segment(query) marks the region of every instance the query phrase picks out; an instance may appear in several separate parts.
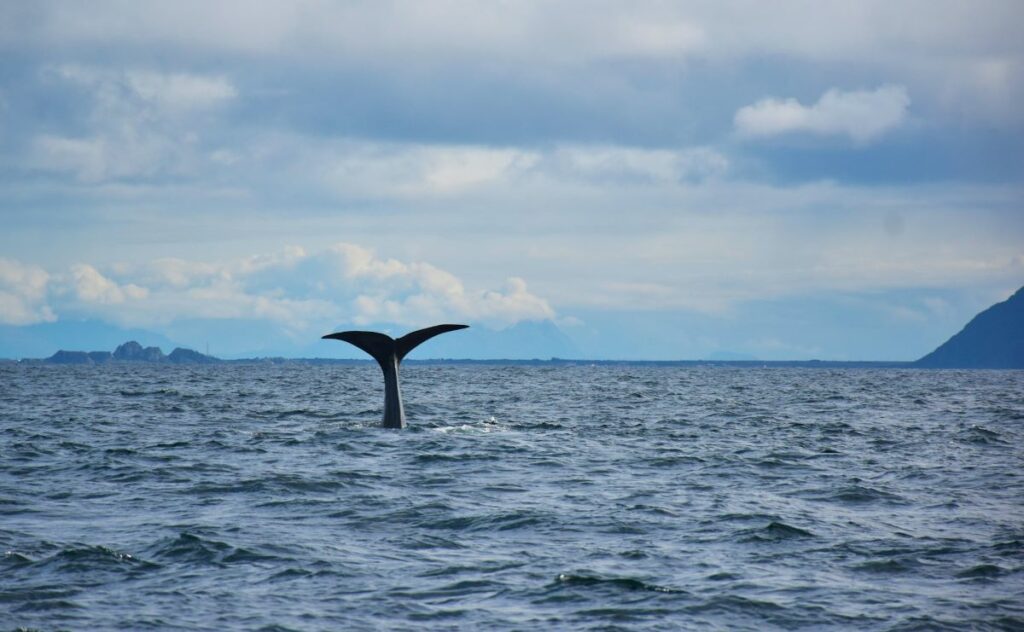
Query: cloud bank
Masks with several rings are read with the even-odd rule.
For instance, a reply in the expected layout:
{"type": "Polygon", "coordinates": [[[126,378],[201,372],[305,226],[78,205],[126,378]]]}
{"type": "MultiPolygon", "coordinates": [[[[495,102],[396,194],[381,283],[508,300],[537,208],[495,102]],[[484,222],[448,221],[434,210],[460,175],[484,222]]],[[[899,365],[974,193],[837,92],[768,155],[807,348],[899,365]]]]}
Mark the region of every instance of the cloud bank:
{"type": "Polygon", "coordinates": [[[102,271],[86,263],[73,264],[68,271],[49,273],[38,267],[0,258],[0,324],[23,325],[54,320],[66,316],[97,318],[126,326],[145,327],[164,325],[183,319],[251,319],[269,321],[288,334],[301,335],[343,324],[365,325],[382,323],[413,326],[449,321],[467,321],[501,328],[520,321],[551,319],[557,315],[547,301],[530,292],[524,279],[511,276],[500,289],[470,289],[456,276],[431,264],[378,257],[372,250],[350,243],[340,243],[312,253],[296,246],[276,253],[214,263],[166,258],[140,264],[119,264],[102,271]]]}

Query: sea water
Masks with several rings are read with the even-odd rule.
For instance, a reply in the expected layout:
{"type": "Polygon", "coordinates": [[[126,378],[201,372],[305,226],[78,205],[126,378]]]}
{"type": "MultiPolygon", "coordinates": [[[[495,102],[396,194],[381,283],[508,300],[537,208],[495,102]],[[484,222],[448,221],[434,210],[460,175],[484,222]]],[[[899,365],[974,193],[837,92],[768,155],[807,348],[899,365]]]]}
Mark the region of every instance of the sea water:
{"type": "Polygon", "coordinates": [[[529,630],[1022,629],[1024,619],[1024,372],[690,367],[411,365],[402,368],[408,430],[381,430],[382,380],[376,365],[247,365],[199,366],[0,367],[0,629],[242,630],[447,629],[529,630]]]}

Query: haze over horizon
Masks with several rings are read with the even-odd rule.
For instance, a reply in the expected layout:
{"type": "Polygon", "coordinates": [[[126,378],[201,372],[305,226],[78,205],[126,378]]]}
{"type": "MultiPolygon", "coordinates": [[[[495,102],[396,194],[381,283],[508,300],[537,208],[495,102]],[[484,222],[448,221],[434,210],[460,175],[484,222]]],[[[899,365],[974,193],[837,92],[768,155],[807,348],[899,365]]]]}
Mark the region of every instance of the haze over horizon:
{"type": "Polygon", "coordinates": [[[331,3],[327,2],[189,3],[43,2],[0,5],[0,357],[16,357],[71,336],[84,337],[77,349],[111,349],[107,339],[134,332],[227,357],[261,354],[357,357],[360,353],[318,337],[340,327],[410,329],[441,322],[465,322],[482,332],[506,330],[508,348],[563,344],[593,359],[695,359],[734,354],[762,359],[911,360],[923,356],[959,330],[972,316],[1024,286],[1024,46],[1018,33],[1024,6],[1017,2],[783,3],[711,2],[331,3]]]}

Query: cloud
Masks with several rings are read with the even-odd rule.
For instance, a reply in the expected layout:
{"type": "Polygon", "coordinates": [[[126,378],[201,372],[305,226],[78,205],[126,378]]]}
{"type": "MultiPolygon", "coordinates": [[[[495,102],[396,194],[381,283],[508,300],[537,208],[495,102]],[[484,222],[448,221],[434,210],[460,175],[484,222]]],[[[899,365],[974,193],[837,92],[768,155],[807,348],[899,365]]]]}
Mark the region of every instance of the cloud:
{"type": "Polygon", "coordinates": [[[609,56],[646,57],[673,56],[699,49],[706,44],[702,28],[677,11],[604,2],[514,3],[497,9],[486,2],[448,1],[429,6],[398,2],[262,2],[257,5],[239,0],[227,0],[214,6],[195,0],[183,0],[172,7],[155,6],[145,7],[123,2],[102,2],[88,11],[73,3],[49,3],[32,12],[9,7],[3,16],[10,25],[3,40],[23,45],[49,44],[66,50],[113,42],[121,46],[187,46],[204,51],[266,57],[284,54],[302,59],[323,58],[320,62],[357,57],[386,58],[404,54],[425,57],[444,57],[471,52],[500,57],[568,63],[609,56]]]}
{"type": "MultiPolygon", "coordinates": [[[[522,1],[495,8],[491,3],[454,0],[422,5],[405,2],[250,2],[227,0],[216,5],[190,0],[166,6],[101,0],[84,6],[62,1],[33,3],[31,8],[0,4],[0,49],[10,54],[14,68],[70,59],[118,70],[121,90],[138,98],[188,112],[217,103],[240,103],[231,114],[241,137],[254,129],[287,128],[311,135],[413,142],[540,145],[567,142],[656,147],[712,143],[730,131],[735,110],[775,91],[780,82],[801,94],[826,76],[836,85],[856,83],[903,85],[914,98],[915,118],[994,129],[1022,129],[1021,97],[1024,93],[1024,46],[1014,26],[1024,18],[1022,4],[1011,0],[982,0],[976,3],[919,0],[810,3],[798,0],[761,4],[740,0],[710,2],[522,1]],[[141,63],[157,64],[157,71],[134,68],[141,63]]],[[[38,117],[42,134],[88,141],[91,135],[56,133],[53,112],[38,117]]],[[[89,69],[70,67],[62,71],[65,81],[90,82],[89,69]]],[[[211,160],[231,160],[232,151],[210,146],[211,160]]],[[[92,182],[105,170],[81,169],[92,182]]],[[[38,96],[26,100],[25,110],[37,110],[38,96]]],[[[63,155],[54,161],[62,171],[71,159],[63,155]]],[[[151,177],[151,168],[132,175],[151,177]]]]}
{"type": "Polygon", "coordinates": [[[50,72],[66,82],[77,85],[92,92],[102,107],[118,110],[132,105],[136,107],[144,106],[162,115],[174,112],[203,109],[218,106],[235,98],[237,94],[235,87],[227,78],[217,75],[200,75],[181,72],[165,73],[143,68],[115,69],[77,64],[63,64],[51,68],[50,72]]]}
{"type": "Polygon", "coordinates": [[[725,174],[729,166],[729,158],[711,147],[698,147],[668,150],[605,145],[561,145],[543,157],[541,167],[549,178],[580,179],[596,183],[619,182],[639,182],[661,184],[674,184],[684,181],[694,182],[725,174]]]}
{"type": "Polygon", "coordinates": [[[182,0],[170,6],[104,0],[83,5],[72,2],[35,3],[32,11],[13,5],[4,7],[1,35],[11,45],[77,50],[103,43],[124,47],[179,47],[211,53],[228,53],[266,57],[282,55],[326,57],[322,63],[341,62],[352,56],[411,55],[445,57],[460,53],[548,60],[594,60],[614,54],[673,56],[683,53],[726,54],[762,53],[851,59],[927,50],[946,42],[967,53],[1005,49],[1015,36],[1014,18],[1021,15],[1015,0],[982,0],[969,6],[950,0],[909,0],[895,4],[881,0],[865,0],[852,7],[844,3],[789,0],[766,5],[740,0],[693,3],[650,2],[631,3],[602,0],[526,0],[496,8],[489,2],[447,1],[426,6],[388,1],[347,3],[225,0],[214,6],[200,0],[182,0]]]}
{"type": "Polygon", "coordinates": [[[905,87],[890,85],[871,91],[842,92],[836,89],[829,90],[812,106],[804,106],[794,99],[783,100],[771,98],[764,99],[737,111],[734,118],[735,127],[743,135],[753,137],[766,137],[797,132],[803,132],[821,135],[846,135],[858,143],[868,143],[900,125],[905,119],[910,100],[905,87]]]}
{"type": "Polygon", "coordinates": [[[0,4],[0,98],[0,253],[42,265],[50,276],[41,299],[5,287],[5,318],[24,321],[77,311],[147,325],[176,318],[257,318],[280,327],[315,327],[380,318],[487,318],[491,322],[585,309],[732,312],[748,300],[829,292],[911,287],[1008,286],[1021,275],[1021,133],[1024,120],[1024,41],[1018,33],[1024,6],[1015,0],[812,2],[626,2],[607,0],[527,0],[500,4],[459,0],[434,2],[201,2],[48,1],[0,4]],[[798,142],[736,142],[784,135],[803,135],[798,142]],[[333,248],[337,239],[379,249],[333,248]],[[75,278],[69,266],[77,261],[92,267],[75,278]],[[130,285],[149,292],[143,300],[131,297],[130,285]],[[284,243],[302,243],[306,249],[280,250],[284,243]]]}
{"type": "Polygon", "coordinates": [[[617,145],[560,143],[542,147],[489,146],[439,143],[430,145],[418,143],[376,142],[354,139],[324,140],[278,135],[257,140],[258,144],[241,151],[238,169],[270,171],[273,165],[281,165],[289,183],[305,182],[307,194],[325,193],[337,200],[383,199],[415,203],[428,199],[453,199],[500,189],[542,183],[564,186],[674,185],[697,182],[726,175],[730,166],[730,159],[716,148],[703,146],[659,149],[617,145]]]}
{"type": "MultiPolygon", "coordinates": [[[[167,6],[106,0],[82,4],[71,2],[36,2],[30,8],[8,3],[0,5],[0,47],[47,57],[95,58],[97,49],[121,55],[120,62],[139,58],[138,52],[159,51],[160,59],[213,59],[217,65],[249,61],[261,68],[283,60],[297,66],[335,69],[361,66],[400,72],[414,65],[419,72],[440,67],[488,65],[499,80],[526,71],[543,77],[554,68],[591,71],[610,61],[670,62],[709,61],[727,69],[744,60],[780,59],[835,68],[855,70],[907,84],[914,76],[925,79],[913,92],[939,94],[968,68],[998,57],[1019,68],[1022,51],[1018,29],[1024,10],[1015,0],[980,0],[971,4],[949,0],[865,0],[859,3],[787,1],[755,4],[745,0],[679,3],[665,2],[626,3],[603,0],[521,1],[496,8],[488,2],[448,1],[425,5],[391,2],[253,2],[226,0],[214,6],[198,0],[183,0],[167,6]]],[[[971,109],[978,94],[957,91],[957,106],[971,109]]],[[[1000,78],[1007,85],[1024,85],[1019,72],[1000,78]]],[[[630,76],[631,71],[621,64],[612,76],[630,76]]],[[[1005,112],[1019,123],[1021,115],[1005,112]]]]}
{"type": "Polygon", "coordinates": [[[449,195],[521,174],[537,162],[539,156],[534,152],[510,148],[495,148],[469,145],[380,143],[345,141],[323,147],[312,155],[304,151],[306,159],[319,164],[322,180],[330,189],[347,197],[414,197],[424,195],[449,195]]]}
{"type": "MultiPolygon", "coordinates": [[[[733,130],[752,138],[795,132],[849,137],[866,144],[903,125],[909,114],[905,99],[886,99],[886,89],[913,95],[913,144],[948,143],[928,161],[901,161],[886,177],[963,169],[961,144],[983,153],[986,136],[943,134],[949,113],[990,131],[1020,121],[1024,51],[1008,25],[1021,9],[993,1],[973,11],[944,1],[928,7],[929,20],[909,19],[922,11],[922,4],[865,2],[852,9],[835,3],[782,2],[767,8],[743,2],[632,4],[601,1],[523,2],[497,10],[485,3],[453,1],[422,7],[407,3],[223,3],[214,8],[192,1],[165,8],[99,1],[86,10],[68,2],[39,2],[32,10],[0,8],[0,50],[17,52],[0,84],[12,107],[0,126],[13,140],[7,161],[15,171],[29,166],[93,190],[101,184],[223,186],[261,201],[269,179],[280,196],[308,193],[283,189],[296,176],[344,199],[455,196],[530,175],[644,184],[697,180],[743,169],[756,147],[731,144],[733,130]],[[830,91],[819,100],[823,75],[835,85],[884,86],[863,92],[830,91]]],[[[814,161],[819,170],[766,160],[754,169],[798,174],[795,179],[854,179],[839,159],[814,161]]],[[[996,165],[1015,164],[1013,154],[992,159],[996,165]]]]}
{"type": "Polygon", "coordinates": [[[312,262],[329,271],[337,271],[337,277],[327,273],[324,282],[336,292],[343,291],[351,296],[351,318],[355,323],[390,322],[409,326],[440,320],[461,319],[503,326],[523,320],[551,319],[556,313],[545,300],[531,293],[523,279],[515,277],[509,278],[501,290],[467,290],[459,277],[428,263],[418,262],[405,263],[394,259],[379,259],[372,250],[352,244],[338,244],[311,257],[312,262]]]}
{"type": "Polygon", "coordinates": [[[713,147],[702,146],[659,149],[617,145],[559,143],[541,147],[493,146],[465,144],[377,142],[353,138],[325,139],[282,134],[253,135],[247,145],[236,147],[230,165],[218,165],[223,178],[250,173],[266,173],[267,180],[252,185],[256,193],[290,187],[300,189],[304,198],[327,198],[331,203],[373,200],[390,200],[419,205],[426,201],[456,199],[534,184],[609,187],[625,185],[674,185],[697,182],[729,174],[730,158],[713,147]]]}
{"type": "Polygon", "coordinates": [[[223,76],[203,76],[184,73],[172,73],[168,74],[142,70],[124,72],[124,81],[138,99],[166,112],[179,112],[202,109],[218,106],[235,98],[237,94],[235,87],[223,76]]]}
{"type": "Polygon", "coordinates": [[[145,299],[148,295],[148,290],[132,283],[121,285],[104,276],[91,265],[79,263],[71,267],[71,278],[75,294],[78,299],[86,303],[105,305],[115,305],[123,303],[127,300],[138,300],[145,299]]]}
{"type": "Polygon", "coordinates": [[[56,320],[56,316],[46,301],[50,275],[38,266],[25,264],[5,258],[0,258],[0,324],[13,325],[26,325],[41,322],[50,322],[56,320]]]}
{"type": "Polygon", "coordinates": [[[64,86],[84,91],[86,104],[86,133],[72,136],[47,132],[36,135],[30,143],[29,158],[31,164],[42,170],[70,173],[82,182],[91,183],[128,178],[178,176],[196,170],[200,157],[201,132],[207,125],[204,114],[234,99],[238,93],[225,77],[178,73],[163,73],[142,69],[117,70],[69,64],[49,68],[46,74],[64,86]]]}
{"type": "Polygon", "coordinates": [[[59,313],[98,318],[123,325],[149,327],[164,325],[183,319],[229,319],[264,320],[279,326],[284,332],[297,336],[347,323],[361,325],[383,323],[413,326],[446,321],[465,321],[499,327],[523,320],[553,319],[556,314],[547,301],[530,292],[523,278],[510,277],[500,289],[469,289],[456,275],[428,263],[378,257],[372,250],[354,244],[342,243],[312,252],[294,246],[279,252],[213,263],[164,258],[140,265],[123,264],[111,266],[105,273],[86,263],[73,264],[67,272],[50,275],[41,268],[0,258],[0,316],[6,324],[27,324],[56,318],[45,302],[49,297],[59,313]]]}

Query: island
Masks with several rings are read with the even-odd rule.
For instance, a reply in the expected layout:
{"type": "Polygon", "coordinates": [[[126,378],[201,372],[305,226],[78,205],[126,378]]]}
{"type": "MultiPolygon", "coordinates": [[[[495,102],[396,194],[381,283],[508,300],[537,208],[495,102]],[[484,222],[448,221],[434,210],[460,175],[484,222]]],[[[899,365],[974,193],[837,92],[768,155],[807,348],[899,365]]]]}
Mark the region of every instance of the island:
{"type": "Polygon", "coordinates": [[[200,353],[191,349],[181,348],[176,348],[166,356],[159,347],[142,347],[137,341],[130,341],[118,346],[113,352],[105,351],[75,351],[59,350],[51,356],[42,360],[45,364],[78,365],[96,365],[118,363],[151,363],[174,364],[211,364],[221,362],[218,358],[200,353]]]}

